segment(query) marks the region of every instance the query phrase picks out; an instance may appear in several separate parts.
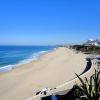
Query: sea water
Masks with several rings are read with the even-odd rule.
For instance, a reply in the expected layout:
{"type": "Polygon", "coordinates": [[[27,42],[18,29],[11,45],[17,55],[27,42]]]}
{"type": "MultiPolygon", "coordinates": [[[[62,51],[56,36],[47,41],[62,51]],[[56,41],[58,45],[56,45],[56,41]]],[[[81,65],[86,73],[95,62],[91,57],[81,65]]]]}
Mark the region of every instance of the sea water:
{"type": "Polygon", "coordinates": [[[47,52],[51,51],[55,48],[57,47],[55,46],[0,46],[0,72],[3,72],[8,71],[18,66],[19,65],[27,63],[32,61],[33,60],[37,60],[39,56],[47,52]]]}

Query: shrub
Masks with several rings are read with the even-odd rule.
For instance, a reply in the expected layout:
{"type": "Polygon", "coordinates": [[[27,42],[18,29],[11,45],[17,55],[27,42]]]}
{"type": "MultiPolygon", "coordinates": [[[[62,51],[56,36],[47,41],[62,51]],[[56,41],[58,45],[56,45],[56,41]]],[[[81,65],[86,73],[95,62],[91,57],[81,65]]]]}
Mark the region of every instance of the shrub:
{"type": "MultiPolygon", "coordinates": [[[[85,78],[84,82],[81,77],[80,79],[80,76],[76,74],[76,75],[80,81],[81,83],[81,85],[77,87],[83,92],[84,95],[82,96],[85,96],[85,99],[90,100],[100,100],[100,70],[98,71],[95,70],[95,74],[92,75],[89,80],[85,77],[85,78]]],[[[81,96],[80,95],[80,97],[81,97],[81,96]]]]}

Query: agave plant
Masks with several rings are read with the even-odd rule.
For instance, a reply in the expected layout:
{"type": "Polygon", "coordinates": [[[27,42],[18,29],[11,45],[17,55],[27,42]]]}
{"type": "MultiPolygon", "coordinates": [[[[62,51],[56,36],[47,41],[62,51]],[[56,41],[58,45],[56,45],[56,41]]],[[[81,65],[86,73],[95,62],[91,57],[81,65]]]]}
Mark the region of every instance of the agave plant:
{"type": "Polygon", "coordinates": [[[95,70],[95,74],[92,75],[89,80],[85,77],[85,79],[84,81],[81,77],[80,79],[80,76],[75,73],[79,80],[80,80],[81,84],[81,85],[77,87],[83,92],[83,93],[87,100],[100,100],[100,69],[99,71],[95,70]]]}

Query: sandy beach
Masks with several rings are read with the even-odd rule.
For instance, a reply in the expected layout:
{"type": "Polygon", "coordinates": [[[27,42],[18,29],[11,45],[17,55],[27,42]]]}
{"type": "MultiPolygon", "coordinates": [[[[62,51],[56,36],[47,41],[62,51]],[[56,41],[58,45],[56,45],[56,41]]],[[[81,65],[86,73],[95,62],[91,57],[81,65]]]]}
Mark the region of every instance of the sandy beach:
{"type": "Polygon", "coordinates": [[[86,66],[86,61],[85,59],[87,55],[81,53],[77,53],[74,51],[67,48],[62,47],[53,51],[41,56],[37,61],[33,61],[29,63],[22,65],[17,68],[10,71],[6,73],[0,74],[0,100],[25,100],[29,97],[33,95],[35,95],[36,92],[46,87],[53,88],[57,87],[57,86],[62,84],[68,81],[69,81],[75,77],[75,73],[79,74],[82,73],[86,66]]]}

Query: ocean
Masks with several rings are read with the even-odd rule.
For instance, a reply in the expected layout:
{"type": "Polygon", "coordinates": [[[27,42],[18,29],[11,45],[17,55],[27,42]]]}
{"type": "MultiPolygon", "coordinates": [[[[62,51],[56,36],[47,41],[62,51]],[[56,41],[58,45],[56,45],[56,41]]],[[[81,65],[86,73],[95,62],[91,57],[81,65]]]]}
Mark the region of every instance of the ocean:
{"type": "Polygon", "coordinates": [[[21,65],[32,61],[33,60],[37,60],[39,56],[43,55],[43,54],[53,50],[53,49],[57,47],[55,46],[0,46],[0,72],[5,72],[11,70],[19,65],[21,65]]]}

